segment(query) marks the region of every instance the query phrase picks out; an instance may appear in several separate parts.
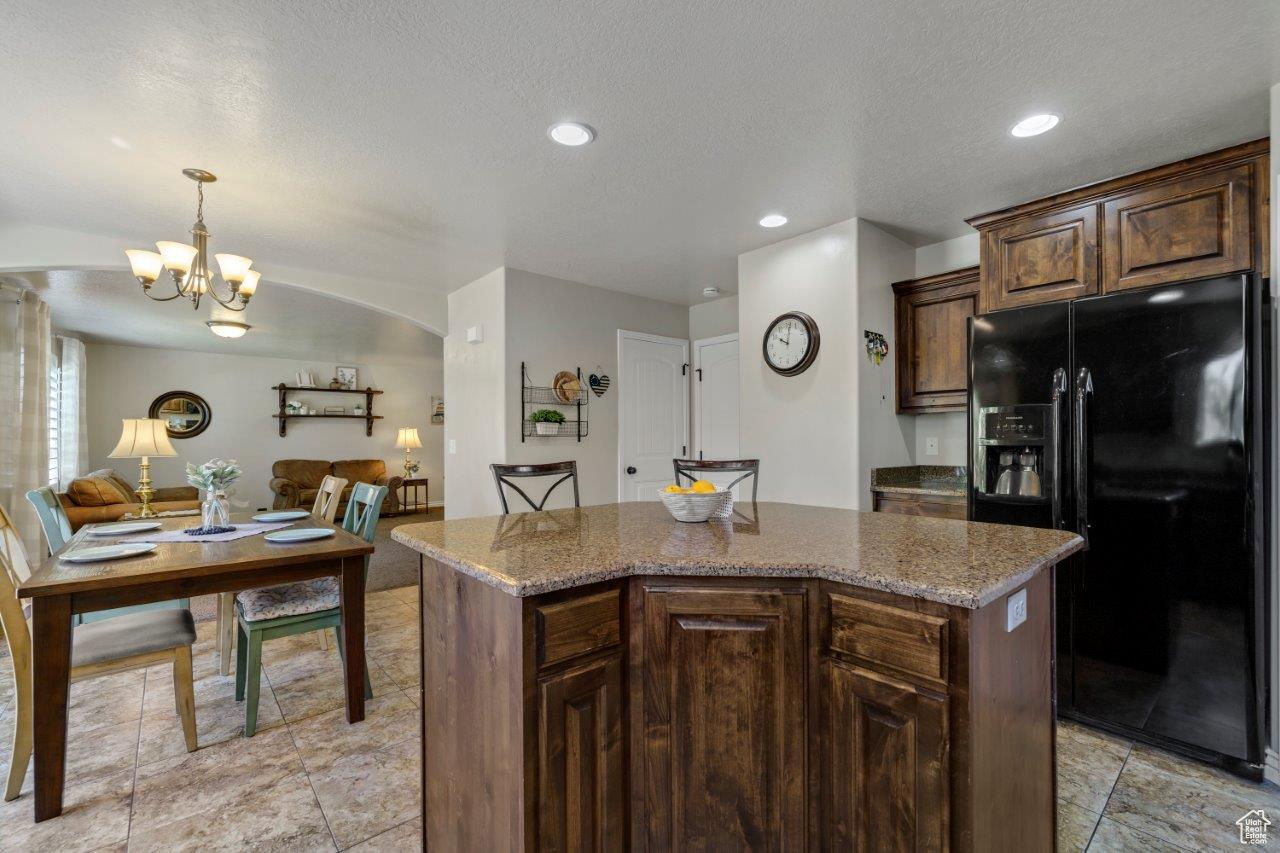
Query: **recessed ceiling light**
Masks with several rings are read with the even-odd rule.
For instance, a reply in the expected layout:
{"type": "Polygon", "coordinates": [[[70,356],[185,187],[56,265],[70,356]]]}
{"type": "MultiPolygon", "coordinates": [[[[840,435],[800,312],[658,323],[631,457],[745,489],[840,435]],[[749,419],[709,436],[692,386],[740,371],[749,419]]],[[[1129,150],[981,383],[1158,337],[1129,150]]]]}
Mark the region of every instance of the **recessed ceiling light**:
{"type": "Polygon", "coordinates": [[[720,290],[718,287],[711,286],[703,288],[702,294],[704,297],[711,298],[718,296],[720,294],[720,290]]]}
{"type": "Polygon", "coordinates": [[[780,214],[769,214],[759,220],[759,225],[766,228],[775,228],[786,224],[788,221],[787,217],[780,214]]]}
{"type": "Polygon", "coordinates": [[[573,122],[563,122],[552,125],[547,131],[550,138],[561,145],[576,147],[588,144],[595,138],[595,132],[589,125],[573,122]]]}
{"type": "Polygon", "coordinates": [[[238,338],[243,336],[251,327],[250,325],[238,322],[219,320],[210,320],[205,323],[215,335],[225,338],[238,338]]]}
{"type": "Polygon", "coordinates": [[[123,150],[132,150],[132,145],[128,141],[119,136],[113,135],[108,138],[108,140],[111,144],[116,147],[123,150]]]}
{"type": "Polygon", "coordinates": [[[1060,122],[1060,117],[1054,114],[1039,114],[1025,118],[1014,125],[1010,131],[1011,135],[1018,137],[1027,137],[1039,135],[1052,129],[1060,122]]]}

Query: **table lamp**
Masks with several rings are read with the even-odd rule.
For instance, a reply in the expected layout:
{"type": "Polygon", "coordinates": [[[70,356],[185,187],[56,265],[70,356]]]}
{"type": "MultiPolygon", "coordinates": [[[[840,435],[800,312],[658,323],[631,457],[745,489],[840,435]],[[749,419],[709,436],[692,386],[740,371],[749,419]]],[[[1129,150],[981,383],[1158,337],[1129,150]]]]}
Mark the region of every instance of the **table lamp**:
{"type": "Polygon", "coordinates": [[[169,439],[165,422],[160,419],[122,419],[122,435],[117,445],[109,455],[110,458],[140,458],[140,478],[137,492],[142,504],[137,518],[154,518],[156,513],[151,510],[150,503],[155,491],[151,488],[149,457],[171,457],[178,456],[169,439]]]}
{"type": "Polygon", "coordinates": [[[423,447],[418,434],[417,428],[407,427],[399,428],[395,446],[405,450],[404,475],[405,479],[409,479],[412,473],[416,470],[417,466],[410,457],[410,450],[423,447]]]}

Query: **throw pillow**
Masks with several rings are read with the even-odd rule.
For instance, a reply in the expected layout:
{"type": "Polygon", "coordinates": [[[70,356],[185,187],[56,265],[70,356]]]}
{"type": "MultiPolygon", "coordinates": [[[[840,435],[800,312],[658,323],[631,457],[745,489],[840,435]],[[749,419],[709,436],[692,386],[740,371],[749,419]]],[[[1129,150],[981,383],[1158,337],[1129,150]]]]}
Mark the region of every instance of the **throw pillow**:
{"type": "Polygon", "coordinates": [[[78,478],[71,483],[68,489],[68,495],[76,505],[84,507],[94,507],[125,503],[133,503],[130,494],[121,488],[112,469],[103,469],[78,478]]]}

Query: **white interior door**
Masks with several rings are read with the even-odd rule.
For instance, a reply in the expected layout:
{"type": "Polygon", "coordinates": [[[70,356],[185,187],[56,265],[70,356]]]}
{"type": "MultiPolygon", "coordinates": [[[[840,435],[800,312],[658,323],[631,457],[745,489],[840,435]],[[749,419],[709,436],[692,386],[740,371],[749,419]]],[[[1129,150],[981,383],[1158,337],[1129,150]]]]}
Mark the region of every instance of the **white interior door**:
{"type": "Polygon", "coordinates": [[[688,449],[688,341],[620,330],[618,334],[619,452],[619,501],[659,500],[658,492],[673,480],[673,458],[685,455],[688,449]]]}
{"type": "MultiPolygon", "coordinates": [[[[700,459],[717,460],[740,459],[739,428],[739,342],[737,333],[694,341],[693,346],[694,381],[693,385],[694,419],[693,456],[700,459]]],[[[713,481],[722,485],[739,477],[740,473],[708,476],[713,481]]]]}

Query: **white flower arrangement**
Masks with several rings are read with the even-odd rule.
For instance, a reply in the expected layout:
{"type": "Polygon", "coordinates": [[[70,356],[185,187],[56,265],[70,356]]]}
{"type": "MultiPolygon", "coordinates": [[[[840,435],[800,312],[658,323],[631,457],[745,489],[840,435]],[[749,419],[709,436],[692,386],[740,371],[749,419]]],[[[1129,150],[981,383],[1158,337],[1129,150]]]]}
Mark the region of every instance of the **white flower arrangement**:
{"type": "Polygon", "coordinates": [[[186,477],[189,484],[208,493],[225,492],[243,473],[236,460],[228,460],[215,458],[197,467],[189,462],[186,466],[186,477]]]}

